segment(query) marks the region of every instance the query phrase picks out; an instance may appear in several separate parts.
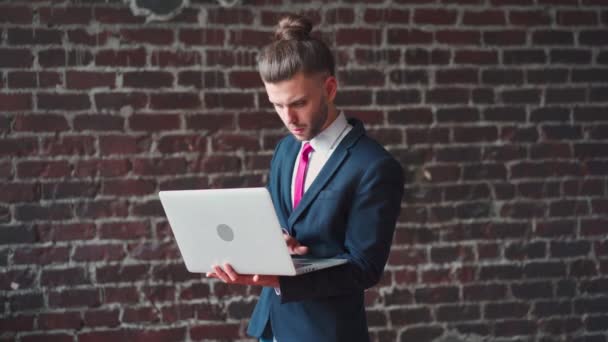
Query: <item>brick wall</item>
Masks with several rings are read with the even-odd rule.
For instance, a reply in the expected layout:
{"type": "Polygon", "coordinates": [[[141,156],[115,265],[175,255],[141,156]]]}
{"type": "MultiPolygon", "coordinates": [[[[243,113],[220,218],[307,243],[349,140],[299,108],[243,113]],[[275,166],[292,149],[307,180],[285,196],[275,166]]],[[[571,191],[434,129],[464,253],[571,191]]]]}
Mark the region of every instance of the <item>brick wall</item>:
{"type": "Polygon", "coordinates": [[[185,271],[156,195],[159,190],[263,185],[274,144],[286,133],[270,107],[254,67],[255,50],[266,42],[278,15],[289,10],[311,14],[337,55],[340,86],[338,103],[346,113],[364,119],[371,134],[397,156],[407,170],[408,185],[389,263],[382,282],[366,293],[371,334],[375,341],[608,341],[608,0],[393,0],[357,1],[243,0],[235,7],[223,8],[215,1],[193,1],[170,22],[149,22],[134,16],[122,1],[82,0],[78,1],[1,1],[0,13],[0,341],[185,341],[245,339],[244,328],[260,289],[225,285],[185,271]]]}

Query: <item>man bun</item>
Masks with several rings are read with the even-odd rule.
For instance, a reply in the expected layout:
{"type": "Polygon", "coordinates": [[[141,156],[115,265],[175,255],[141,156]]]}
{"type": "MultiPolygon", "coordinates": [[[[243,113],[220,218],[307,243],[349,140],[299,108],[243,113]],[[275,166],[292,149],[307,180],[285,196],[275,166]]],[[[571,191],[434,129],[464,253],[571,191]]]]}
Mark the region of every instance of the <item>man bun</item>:
{"type": "Polygon", "coordinates": [[[274,37],[275,41],[284,40],[297,40],[301,41],[310,39],[310,33],[312,30],[313,25],[311,21],[307,18],[303,16],[294,14],[290,14],[285,16],[281,18],[277,26],[274,37]]]}

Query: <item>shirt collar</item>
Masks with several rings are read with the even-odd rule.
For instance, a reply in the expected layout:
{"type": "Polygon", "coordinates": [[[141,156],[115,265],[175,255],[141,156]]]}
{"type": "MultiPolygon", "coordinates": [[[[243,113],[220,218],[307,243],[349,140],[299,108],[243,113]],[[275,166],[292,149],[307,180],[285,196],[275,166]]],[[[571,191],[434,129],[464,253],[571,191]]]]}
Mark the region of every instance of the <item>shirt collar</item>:
{"type": "Polygon", "coordinates": [[[324,130],[312,139],[309,141],[313,148],[315,152],[326,154],[337,147],[336,142],[343,133],[348,123],[344,114],[341,112],[332,123],[324,130]]]}

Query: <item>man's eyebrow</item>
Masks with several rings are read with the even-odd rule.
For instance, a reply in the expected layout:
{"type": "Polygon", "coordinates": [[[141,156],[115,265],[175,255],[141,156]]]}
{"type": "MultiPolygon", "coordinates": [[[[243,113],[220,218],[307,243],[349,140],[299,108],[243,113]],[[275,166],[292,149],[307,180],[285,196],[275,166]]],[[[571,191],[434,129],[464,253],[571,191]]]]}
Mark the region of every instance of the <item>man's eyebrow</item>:
{"type": "MultiPolygon", "coordinates": [[[[305,96],[301,96],[303,97],[294,100],[287,104],[287,106],[290,106],[296,104],[296,103],[306,101],[306,97],[305,96]]],[[[274,102],[273,102],[270,98],[269,101],[270,102],[276,105],[279,104],[274,102]]]]}

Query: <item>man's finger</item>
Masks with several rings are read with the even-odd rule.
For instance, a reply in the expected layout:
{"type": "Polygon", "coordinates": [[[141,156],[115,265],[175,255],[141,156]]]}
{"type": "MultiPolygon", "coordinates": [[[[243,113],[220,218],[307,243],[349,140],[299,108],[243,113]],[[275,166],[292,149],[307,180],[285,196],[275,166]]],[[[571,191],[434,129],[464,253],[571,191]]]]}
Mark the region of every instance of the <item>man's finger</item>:
{"type": "Polygon", "coordinates": [[[293,248],[293,252],[296,254],[301,255],[307,254],[308,250],[308,247],[300,245],[296,246],[298,247],[293,248]]]}
{"type": "Polygon", "coordinates": [[[226,273],[232,281],[236,281],[238,277],[238,275],[234,270],[230,264],[226,263],[224,265],[224,269],[226,273]]]}
{"type": "Polygon", "coordinates": [[[225,282],[229,282],[230,280],[229,276],[225,273],[221,267],[217,265],[214,265],[213,268],[215,272],[221,280],[225,282]]]}

